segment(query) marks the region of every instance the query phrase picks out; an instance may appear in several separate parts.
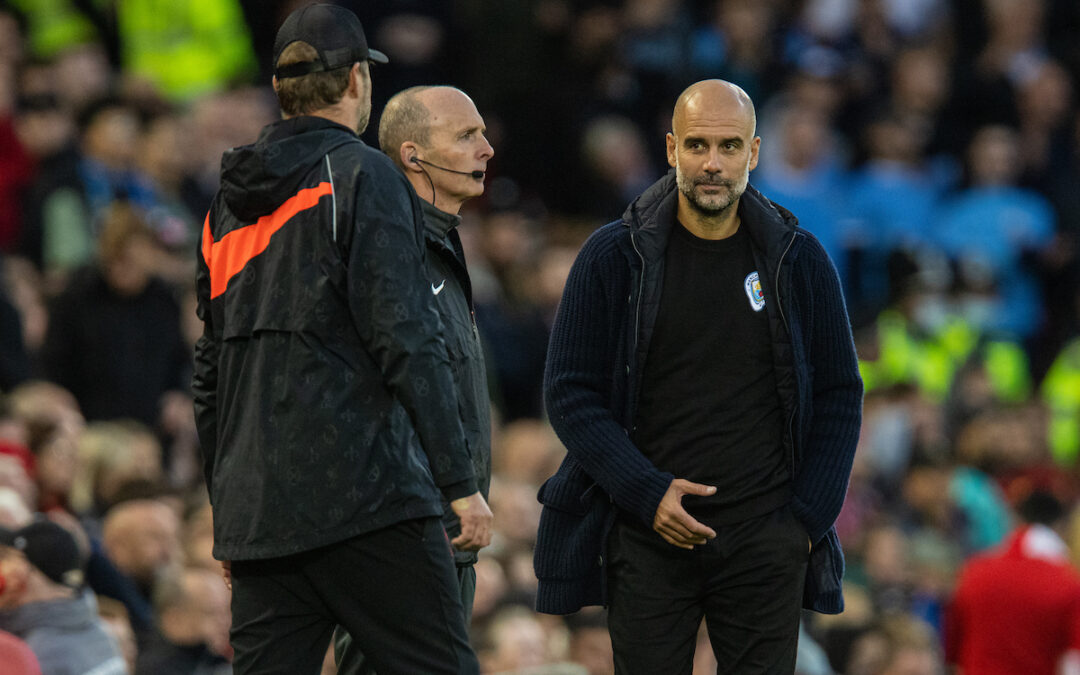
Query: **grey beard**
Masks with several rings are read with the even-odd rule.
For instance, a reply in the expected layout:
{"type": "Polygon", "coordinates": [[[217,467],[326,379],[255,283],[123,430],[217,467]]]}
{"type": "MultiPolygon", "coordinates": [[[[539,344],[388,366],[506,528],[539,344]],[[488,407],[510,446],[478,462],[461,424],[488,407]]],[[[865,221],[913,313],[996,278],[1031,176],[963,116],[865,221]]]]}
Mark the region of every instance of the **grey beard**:
{"type": "Polygon", "coordinates": [[[696,180],[689,180],[677,167],[676,172],[677,186],[692,207],[700,213],[707,216],[715,216],[723,213],[730,208],[741,196],[745,189],[745,185],[739,187],[735,182],[728,180],[722,180],[718,183],[700,179],[696,180]],[[700,184],[717,184],[728,188],[728,198],[725,202],[718,204],[705,204],[698,200],[693,189],[700,184]]]}

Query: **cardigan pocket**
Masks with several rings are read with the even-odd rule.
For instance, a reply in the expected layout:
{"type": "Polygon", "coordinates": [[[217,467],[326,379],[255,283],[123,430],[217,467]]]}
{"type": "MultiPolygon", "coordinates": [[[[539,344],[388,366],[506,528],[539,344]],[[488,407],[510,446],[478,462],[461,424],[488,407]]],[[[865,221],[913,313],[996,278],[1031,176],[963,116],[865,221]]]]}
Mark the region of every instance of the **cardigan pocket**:
{"type": "Polygon", "coordinates": [[[599,567],[606,522],[611,506],[605,494],[577,463],[569,462],[543,484],[538,492],[538,500],[543,506],[537,534],[537,545],[534,552],[534,569],[539,579],[574,579],[583,577],[599,567]]]}

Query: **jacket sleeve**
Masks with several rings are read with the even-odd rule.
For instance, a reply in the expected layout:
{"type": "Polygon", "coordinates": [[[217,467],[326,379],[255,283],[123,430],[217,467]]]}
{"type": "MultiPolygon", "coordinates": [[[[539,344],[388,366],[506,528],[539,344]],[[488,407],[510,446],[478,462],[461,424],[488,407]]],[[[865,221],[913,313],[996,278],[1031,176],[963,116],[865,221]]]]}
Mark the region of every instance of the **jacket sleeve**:
{"type": "Polygon", "coordinates": [[[477,492],[477,483],[460,419],[457,397],[443,335],[443,327],[425,268],[422,214],[415,194],[405,179],[388,163],[374,166],[358,182],[355,230],[350,244],[347,277],[350,307],[356,327],[366,348],[379,366],[388,386],[409,414],[427,457],[434,481],[449,501],[477,492]]]}
{"type": "Polygon", "coordinates": [[[192,392],[196,424],[204,462],[204,475],[209,494],[213,495],[212,484],[213,470],[217,447],[217,388],[218,364],[221,342],[219,333],[215,330],[210,297],[209,257],[212,243],[211,231],[209,226],[211,214],[208,214],[201,235],[197,255],[196,291],[197,295],[197,314],[204,324],[204,330],[195,347],[192,392]]]}
{"type": "Polygon", "coordinates": [[[806,261],[805,275],[796,275],[803,329],[809,333],[803,337],[811,375],[810,390],[811,409],[802,411],[807,418],[803,419],[804,431],[794,483],[793,512],[804,525],[812,541],[816,544],[834,523],[843,505],[860,430],[863,388],[846,308],[838,276],[832,262],[816,239],[809,235],[800,259],[806,261]]]}
{"type": "Polygon", "coordinates": [[[570,453],[591,477],[612,499],[616,505],[651,526],[658,505],[674,477],[669,473],[659,471],[633,443],[611,407],[613,382],[616,377],[626,377],[627,364],[616,362],[619,321],[614,303],[627,303],[626,291],[617,283],[618,290],[609,290],[614,279],[628,277],[626,263],[613,240],[609,228],[604,228],[593,235],[582,249],[570,272],[552,330],[545,374],[545,400],[551,424],[570,453]]]}

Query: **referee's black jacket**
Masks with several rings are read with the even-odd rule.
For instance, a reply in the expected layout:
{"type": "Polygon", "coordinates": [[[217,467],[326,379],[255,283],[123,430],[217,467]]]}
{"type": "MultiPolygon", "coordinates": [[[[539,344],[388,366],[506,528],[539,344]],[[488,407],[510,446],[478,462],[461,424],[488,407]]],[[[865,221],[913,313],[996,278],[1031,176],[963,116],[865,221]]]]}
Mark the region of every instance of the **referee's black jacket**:
{"type": "Polygon", "coordinates": [[[407,519],[442,514],[441,495],[453,500],[478,490],[463,432],[433,287],[424,271],[424,235],[419,201],[408,183],[384,155],[366,146],[350,129],[318,117],[296,117],[266,126],[255,144],[228,150],[223,157],[221,187],[206,218],[198,254],[198,313],[205,330],[196,347],[194,388],[195,410],[213,513],[216,558],[231,560],[277,557],[327,545],[407,519]]]}

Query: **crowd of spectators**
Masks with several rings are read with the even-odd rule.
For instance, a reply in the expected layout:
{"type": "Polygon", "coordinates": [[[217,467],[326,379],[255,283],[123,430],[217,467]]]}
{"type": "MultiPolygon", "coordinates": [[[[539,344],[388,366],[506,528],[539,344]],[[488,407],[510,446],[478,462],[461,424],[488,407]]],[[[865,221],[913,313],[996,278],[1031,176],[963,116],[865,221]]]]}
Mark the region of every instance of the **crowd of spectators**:
{"type": "MultiPolygon", "coordinates": [[[[619,216],[630,199],[666,171],[663,140],[677,93],[697,79],[719,77],[739,83],[756,101],[762,158],[750,182],[790,210],[826,245],[842,276],[866,385],[864,424],[849,493],[837,526],[848,557],[846,612],[836,617],[805,615],[798,671],[805,674],[938,675],[945,672],[945,616],[964,561],[1000,545],[1017,523],[1014,508],[1034,491],[1052,495],[1070,514],[1072,563],[1080,563],[1080,160],[1080,6],[1066,0],[560,0],[373,3],[345,0],[392,63],[376,67],[372,130],[384,100],[407,85],[448,83],[474,97],[496,151],[484,199],[467,205],[461,226],[489,368],[494,411],[492,507],[498,536],[479,560],[472,637],[486,673],[611,673],[610,644],[600,610],[557,618],[532,612],[532,546],[539,514],[536,492],[565,452],[544,419],[541,391],[547,332],[577,248],[594,228],[619,216]]],[[[212,532],[188,390],[192,346],[201,329],[193,310],[194,250],[225,148],[250,142],[277,113],[268,75],[273,31],[297,2],[242,0],[139,1],[0,0],[0,527],[13,533],[51,521],[74,533],[86,586],[28,573],[47,596],[91,608],[131,673],[228,673],[228,597],[211,554],[212,532]]],[[[66,646],[25,636],[43,666],[66,646]]],[[[15,631],[8,606],[0,589],[0,629],[15,631]]],[[[694,673],[717,672],[704,647],[694,673]]],[[[0,573],[12,573],[0,536],[0,573]]],[[[1,632],[0,653],[15,653],[1,632]]]]}

